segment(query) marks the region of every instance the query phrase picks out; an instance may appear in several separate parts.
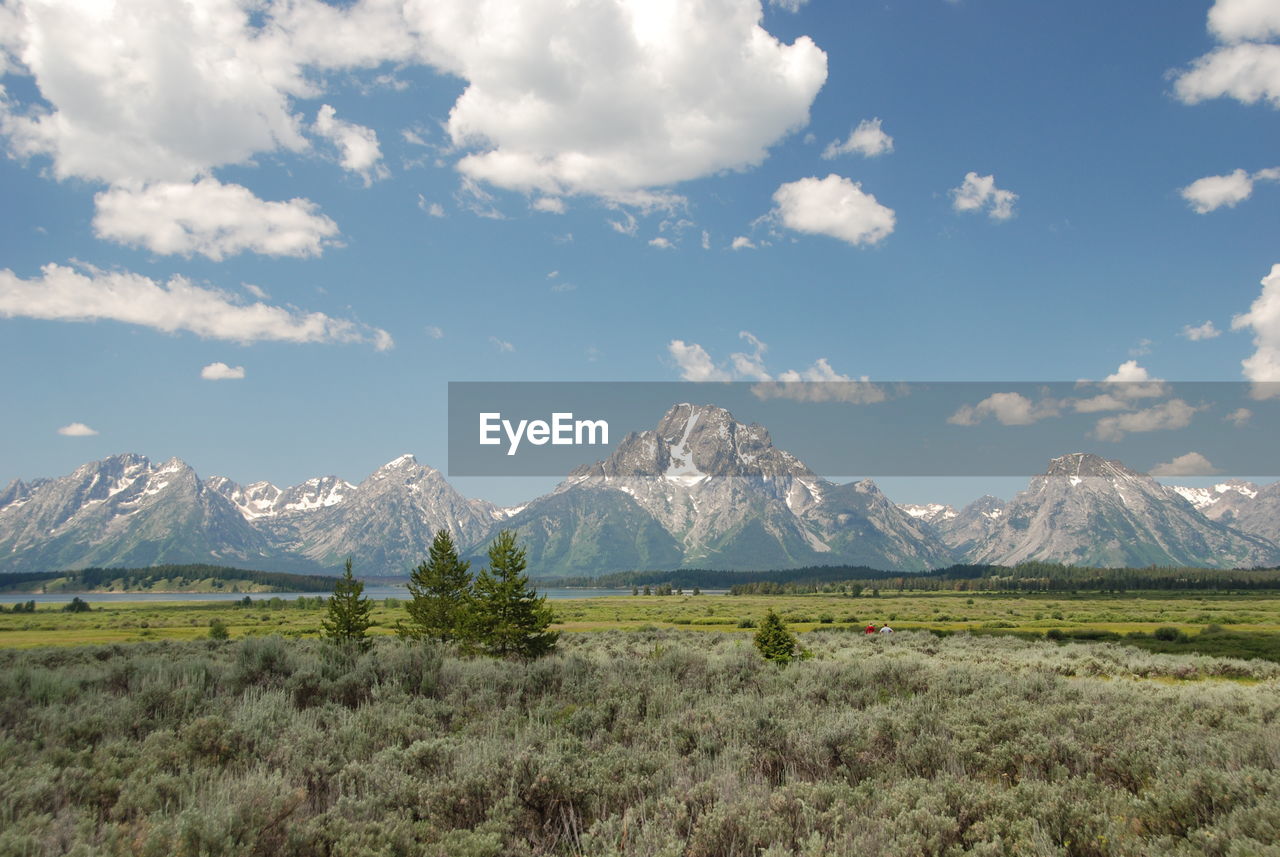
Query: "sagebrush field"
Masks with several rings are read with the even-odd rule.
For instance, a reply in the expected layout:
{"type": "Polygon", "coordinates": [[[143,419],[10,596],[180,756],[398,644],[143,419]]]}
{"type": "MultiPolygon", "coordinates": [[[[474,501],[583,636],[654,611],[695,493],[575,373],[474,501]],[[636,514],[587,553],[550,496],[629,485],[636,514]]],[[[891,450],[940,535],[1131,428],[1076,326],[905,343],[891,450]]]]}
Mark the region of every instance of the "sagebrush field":
{"type": "Polygon", "coordinates": [[[557,654],[529,663],[458,657],[433,646],[383,637],[363,656],[311,639],[262,638],[0,651],[0,854],[148,855],[706,855],[1280,855],[1280,664],[1152,653],[1128,647],[905,632],[883,638],[826,630],[801,635],[813,656],[783,669],[760,659],[747,636],[661,629],[566,635],[557,654]]]}

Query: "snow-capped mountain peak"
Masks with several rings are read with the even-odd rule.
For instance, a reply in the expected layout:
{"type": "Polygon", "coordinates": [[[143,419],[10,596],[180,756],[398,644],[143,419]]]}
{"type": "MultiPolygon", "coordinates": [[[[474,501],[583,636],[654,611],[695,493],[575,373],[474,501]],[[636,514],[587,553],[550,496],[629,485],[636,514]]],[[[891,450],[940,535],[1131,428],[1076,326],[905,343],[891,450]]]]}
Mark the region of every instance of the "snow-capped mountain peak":
{"type": "Polygon", "coordinates": [[[409,469],[415,469],[420,466],[416,458],[413,454],[406,453],[399,456],[383,465],[376,470],[374,475],[390,472],[409,469]]]}
{"type": "Polygon", "coordinates": [[[913,518],[932,524],[956,518],[958,513],[954,507],[946,504],[934,503],[926,504],[897,504],[901,509],[913,518]]]}

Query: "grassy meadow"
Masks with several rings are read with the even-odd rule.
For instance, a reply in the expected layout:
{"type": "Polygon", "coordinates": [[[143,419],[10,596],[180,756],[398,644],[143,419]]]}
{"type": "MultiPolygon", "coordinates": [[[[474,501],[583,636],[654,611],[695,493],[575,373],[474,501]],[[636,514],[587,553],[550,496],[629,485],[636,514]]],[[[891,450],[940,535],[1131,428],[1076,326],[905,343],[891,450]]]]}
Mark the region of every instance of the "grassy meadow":
{"type": "MultiPolygon", "coordinates": [[[[1202,592],[1086,593],[885,592],[848,596],[833,594],[616,596],[551,601],[559,629],[572,632],[665,627],[700,631],[747,632],[772,608],[798,633],[823,628],[859,628],[872,621],[902,630],[1038,636],[1060,632],[1069,639],[1108,639],[1114,634],[1129,642],[1162,651],[1200,651],[1211,654],[1280,658],[1280,592],[1220,594],[1202,592]],[[1174,628],[1187,638],[1165,644],[1151,637],[1160,628],[1174,628]]],[[[83,613],[64,613],[57,604],[39,604],[35,613],[0,613],[0,647],[95,644],[165,640],[191,640],[206,637],[211,621],[222,620],[233,638],[256,636],[310,637],[318,635],[323,611],[314,598],[295,601],[254,595],[250,607],[234,602],[94,602],[92,594],[84,596],[94,609],[83,613]]],[[[375,601],[373,634],[390,634],[406,616],[402,600],[375,601]]]]}

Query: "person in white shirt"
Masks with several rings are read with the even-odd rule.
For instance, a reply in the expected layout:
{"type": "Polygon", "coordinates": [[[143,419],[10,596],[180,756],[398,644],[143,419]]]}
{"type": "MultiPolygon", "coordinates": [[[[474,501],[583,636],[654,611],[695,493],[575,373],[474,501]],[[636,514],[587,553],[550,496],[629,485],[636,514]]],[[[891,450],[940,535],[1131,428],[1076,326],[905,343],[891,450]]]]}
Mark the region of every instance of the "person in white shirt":
{"type": "Polygon", "coordinates": [[[884,634],[889,634],[893,633],[893,629],[887,624],[880,628],[879,633],[884,634]]]}

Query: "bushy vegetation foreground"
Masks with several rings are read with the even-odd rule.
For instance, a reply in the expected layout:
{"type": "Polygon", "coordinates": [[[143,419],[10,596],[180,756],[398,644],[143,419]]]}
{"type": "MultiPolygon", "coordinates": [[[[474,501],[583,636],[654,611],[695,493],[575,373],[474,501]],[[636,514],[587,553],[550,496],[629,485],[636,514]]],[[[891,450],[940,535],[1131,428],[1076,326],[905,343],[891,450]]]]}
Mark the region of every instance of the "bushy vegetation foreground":
{"type": "Polygon", "coordinates": [[[368,651],[279,637],[0,651],[0,853],[7,855],[542,855],[951,855],[1276,855],[1280,848],[1280,664],[1157,654],[1106,644],[1066,644],[910,633],[873,637],[830,631],[802,635],[811,657],[782,668],[761,658],[746,635],[660,630],[569,635],[556,653],[532,662],[457,657],[436,644],[381,637],[368,651]]]}

